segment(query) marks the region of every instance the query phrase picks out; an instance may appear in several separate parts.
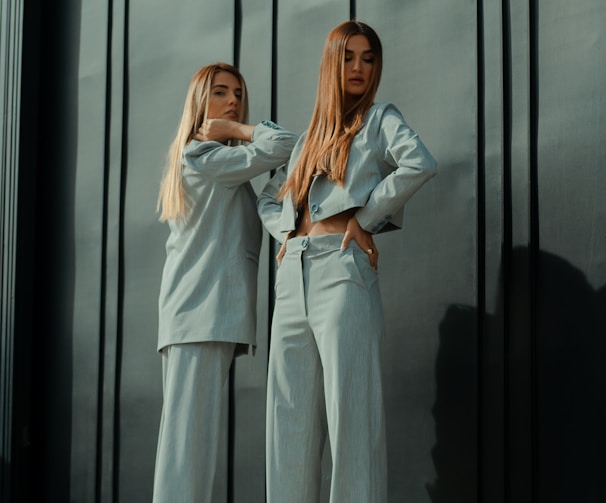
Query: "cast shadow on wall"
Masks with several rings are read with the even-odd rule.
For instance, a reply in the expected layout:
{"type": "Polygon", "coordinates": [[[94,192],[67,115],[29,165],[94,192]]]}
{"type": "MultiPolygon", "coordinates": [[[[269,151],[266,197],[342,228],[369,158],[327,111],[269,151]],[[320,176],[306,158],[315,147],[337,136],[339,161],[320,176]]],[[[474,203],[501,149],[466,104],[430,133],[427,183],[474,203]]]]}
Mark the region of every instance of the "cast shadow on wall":
{"type": "MultiPolygon", "coordinates": [[[[534,414],[533,446],[528,446],[527,452],[534,452],[532,487],[524,488],[541,503],[606,502],[606,485],[602,482],[604,459],[606,452],[606,321],[606,285],[595,290],[581,271],[560,257],[540,250],[536,259],[537,298],[535,314],[534,355],[521,355],[533,361],[534,389],[534,404],[528,414],[534,414]]],[[[501,417],[496,425],[478,424],[478,417],[496,418],[494,413],[478,415],[478,407],[491,407],[494,403],[478,403],[478,385],[483,386],[482,397],[504,397],[503,389],[489,389],[505,381],[484,375],[477,367],[477,341],[478,311],[471,306],[451,305],[440,324],[440,344],[436,360],[436,401],[432,410],[436,427],[436,443],[432,451],[437,478],[426,486],[432,503],[472,503],[486,497],[490,500],[491,479],[507,482],[504,474],[491,474],[478,465],[478,452],[487,453],[486,445],[490,445],[494,438],[482,438],[477,432],[495,432],[507,426],[507,417],[501,417]],[[479,487],[488,494],[478,494],[479,487]]],[[[504,313],[486,314],[484,338],[503,338],[504,313]]],[[[506,355],[487,355],[484,349],[482,357],[495,361],[508,362],[508,373],[516,372],[516,361],[506,355]]],[[[530,263],[529,249],[521,247],[513,250],[511,263],[530,263]]],[[[480,341],[480,345],[492,351],[506,347],[503,340],[491,341],[480,341]]],[[[516,316],[515,297],[508,316],[516,316]]],[[[503,460],[492,460],[492,467],[502,467],[503,460]]],[[[501,501],[504,494],[494,494],[494,501],[501,501]]],[[[488,367],[480,361],[480,370],[488,367]]],[[[516,401],[516,397],[509,395],[508,400],[516,401]]],[[[503,491],[501,484],[496,484],[499,491],[503,491]]]]}

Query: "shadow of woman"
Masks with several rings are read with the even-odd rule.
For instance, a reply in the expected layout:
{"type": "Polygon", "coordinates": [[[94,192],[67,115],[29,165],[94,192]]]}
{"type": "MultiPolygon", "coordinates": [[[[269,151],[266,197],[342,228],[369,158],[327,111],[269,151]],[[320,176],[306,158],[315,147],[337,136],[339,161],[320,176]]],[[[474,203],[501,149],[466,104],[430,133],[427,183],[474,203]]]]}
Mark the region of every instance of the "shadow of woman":
{"type": "MultiPolygon", "coordinates": [[[[536,258],[536,296],[533,309],[517,304],[531,297],[510,295],[507,312],[481,315],[474,307],[455,305],[449,307],[440,325],[440,342],[435,369],[437,384],[436,400],[432,410],[436,427],[436,443],[432,451],[437,478],[426,487],[433,503],[471,503],[475,501],[504,502],[504,491],[508,491],[509,476],[514,475],[517,452],[509,452],[503,440],[507,438],[509,402],[516,400],[515,389],[506,391],[505,375],[520,372],[518,358],[529,360],[533,379],[529,383],[532,398],[525,413],[532,417],[532,431],[527,433],[531,443],[523,451],[533,456],[531,476],[521,478],[529,481],[529,487],[521,488],[533,501],[554,503],[575,501],[589,503],[606,502],[606,486],[602,483],[603,459],[606,449],[605,419],[606,413],[606,286],[595,290],[582,272],[560,257],[540,250],[536,258]],[[520,326],[518,316],[523,316],[532,340],[527,345],[529,355],[504,354],[510,334],[505,333],[504,326],[520,326]],[[481,348],[481,354],[469,352],[470,347],[481,348]],[[507,456],[509,460],[510,473],[505,470],[507,456]],[[478,326],[485,327],[478,336],[478,326]]],[[[530,263],[529,249],[520,247],[513,250],[511,264],[530,263]]],[[[498,292],[503,293],[503,269],[498,292]]]]}

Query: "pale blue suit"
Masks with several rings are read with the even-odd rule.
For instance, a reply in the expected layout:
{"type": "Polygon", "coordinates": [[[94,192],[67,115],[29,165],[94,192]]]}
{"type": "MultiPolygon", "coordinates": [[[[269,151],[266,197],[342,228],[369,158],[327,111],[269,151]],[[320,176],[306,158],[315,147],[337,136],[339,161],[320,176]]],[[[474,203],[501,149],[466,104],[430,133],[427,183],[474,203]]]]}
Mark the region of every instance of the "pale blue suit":
{"type": "MultiPolygon", "coordinates": [[[[266,451],[268,503],[315,503],[319,501],[321,456],[327,431],[332,455],[331,503],[385,503],[387,499],[386,447],[380,362],[380,340],[384,330],[383,313],[377,276],[365,252],[353,240],[345,251],[340,251],[342,234],[290,238],[276,278],[276,299],[272,327],[268,381],[266,451]]],[[[328,181],[325,175],[315,176],[309,189],[308,204],[312,221],[316,222],[352,208],[357,208],[356,217],[362,228],[374,233],[401,228],[404,204],[436,171],[436,162],[394,105],[384,103],[374,105],[369,111],[351,146],[343,185],[328,181]]],[[[305,138],[301,138],[293,151],[287,172],[281,170],[269,182],[258,198],[258,210],[263,223],[273,236],[280,241],[296,226],[297,212],[290,196],[279,202],[275,195],[298,158],[305,138]]]]}
{"type": "Polygon", "coordinates": [[[268,121],[264,121],[254,128],[251,143],[232,147],[213,141],[201,142],[193,140],[185,148],[183,154],[184,165],[183,182],[190,208],[189,217],[183,221],[168,221],[171,231],[166,244],[166,256],[159,297],[159,324],[158,351],[170,344],[209,341],[232,342],[246,346],[255,344],[257,279],[257,270],[262,232],[255,205],[256,195],[249,181],[255,177],[283,165],[288,159],[298,136],[268,121]]]}
{"type": "Polygon", "coordinates": [[[279,167],[287,161],[297,137],[273,123],[265,121],[255,126],[250,144],[230,147],[218,142],[190,142],[183,151],[183,184],[187,195],[189,214],[184,221],[169,221],[171,232],[166,244],[167,255],[162,277],[159,299],[159,327],[158,346],[163,358],[163,391],[164,399],[158,444],[154,485],[154,503],[203,503],[212,501],[222,419],[224,388],[234,353],[246,352],[250,346],[255,347],[257,270],[261,241],[261,225],[256,213],[255,194],[249,181],[257,175],[279,167]]]}

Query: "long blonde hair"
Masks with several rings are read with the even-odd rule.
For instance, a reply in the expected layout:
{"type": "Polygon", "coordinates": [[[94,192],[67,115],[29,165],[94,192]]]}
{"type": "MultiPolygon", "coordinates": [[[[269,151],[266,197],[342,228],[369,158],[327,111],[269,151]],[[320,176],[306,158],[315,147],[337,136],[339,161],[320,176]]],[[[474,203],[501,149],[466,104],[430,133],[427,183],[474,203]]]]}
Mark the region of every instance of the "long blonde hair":
{"type": "Polygon", "coordinates": [[[183,170],[182,155],[183,148],[191,141],[207,115],[209,99],[213,79],[216,74],[222,71],[232,74],[239,80],[242,92],[239,122],[246,123],[248,119],[248,102],[245,81],[238,69],[231,65],[224,63],[215,63],[201,68],[192,76],[187,93],[183,111],[176,135],[168,151],[167,162],[161,183],[157,206],[158,211],[160,211],[160,221],[185,218],[188,213],[188,201],[184,190],[182,175],[183,170]]]}
{"type": "Polygon", "coordinates": [[[382,69],[382,47],[379,37],[373,29],[364,23],[356,21],[347,21],[336,26],[327,36],[320,65],[317,93],[314,110],[301,153],[290,176],[278,194],[280,199],[290,193],[296,206],[300,206],[306,198],[314,173],[321,171],[327,173],[329,179],[340,184],[344,181],[350,146],[363,121],[365,115],[372,105],[379,85],[382,69]],[[374,62],[368,89],[346,110],[346,97],[344,89],[344,70],[345,50],[348,40],[355,35],[362,35],[366,37],[374,55],[374,62]]]}

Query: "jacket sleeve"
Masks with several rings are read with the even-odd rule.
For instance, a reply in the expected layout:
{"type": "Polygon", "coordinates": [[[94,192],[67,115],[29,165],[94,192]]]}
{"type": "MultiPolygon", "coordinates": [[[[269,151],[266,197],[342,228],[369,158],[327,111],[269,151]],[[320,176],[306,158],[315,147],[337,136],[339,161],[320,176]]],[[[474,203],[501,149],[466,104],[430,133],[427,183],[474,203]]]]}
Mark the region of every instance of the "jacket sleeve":
{"type": "Polygon", "coordinates": [[[297,135],[284,129],[270,121],[261,121],[253,130],[251,142],[245,145],[228,146],[216,141],[201,141],[193,140],[184,148],[183,155],[184,164],[196,172],[204,174],[229,187],[235,187],[250,180],[258,175],[276,168],[287,162],[293,147],[298,139],[297,135]]]}
{"type": "Polygon", "coordinates": [[[370,232],[378,234],[387,224],[391,223],[392,217],[402,210],[405,204],[422,185],[437,173],[437,163],[415,132],[410,128],[397,108],[390,104],[385,108],[381,117],[377,134],[377,146],[380,150],[383,160],[392,170],[372,191],[366,204],[356,212],[356,217],[361,227],[370,232]]]}
{"type": "Polygon", "coordinates": [[[264,226],[267,230],[277,241],[282,242],[285,237],[286,231],[282,229],[282,220],[283,202],[277,200],[277,195],[280,188],[286,179],[286,165],[277,170],[273,177],[268,182],[259,194],[257,200],[257,206],[258,214],[264,226]]]}

